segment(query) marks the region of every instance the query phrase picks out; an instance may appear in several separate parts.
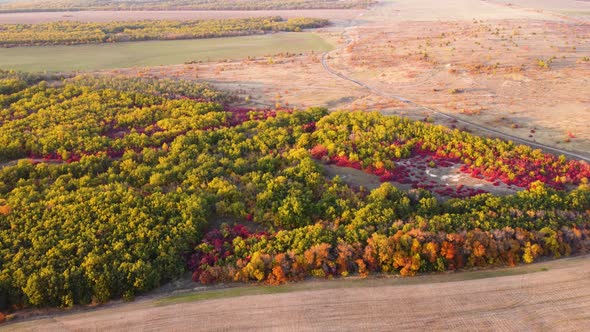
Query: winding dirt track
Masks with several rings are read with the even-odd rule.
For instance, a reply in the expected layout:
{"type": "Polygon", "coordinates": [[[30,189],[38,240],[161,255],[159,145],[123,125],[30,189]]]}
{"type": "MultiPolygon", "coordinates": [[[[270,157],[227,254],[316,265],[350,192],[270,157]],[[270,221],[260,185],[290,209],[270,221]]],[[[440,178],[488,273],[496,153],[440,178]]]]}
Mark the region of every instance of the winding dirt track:
{"type": "MultiPolygon", "coordinates": [[[[306,290],[280,294],[257,295],[157,306],[150,300],[114,306],[109,308],[13,324],[4,326],[4,330],[19,331],[173,331],[198,330],[217,331],[221,330],[244,331],[365,331],[422,330],[441,331],[445,330],[482,331],[585,331],[590,325],[590,256],[585,256],[520,267],[508,271],[524,273],[534,267],[535,273],[471,280],[446,282],[458,276],[474,277],[474,272],[400,279],[390,279],[355,281],[349,287],[336,289],[306,290]],[[541,266],[549,270],[541,272],[541,266]]],[[[325,282],[328,285],[343,281],[325,282]]]]}

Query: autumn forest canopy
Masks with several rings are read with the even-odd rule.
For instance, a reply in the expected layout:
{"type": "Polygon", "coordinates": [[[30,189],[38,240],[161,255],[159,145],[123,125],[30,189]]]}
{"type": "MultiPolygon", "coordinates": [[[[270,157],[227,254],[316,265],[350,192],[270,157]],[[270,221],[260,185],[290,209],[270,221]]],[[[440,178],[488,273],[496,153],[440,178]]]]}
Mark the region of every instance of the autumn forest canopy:
{"type": "Polygon", "coordinates": [[[67,77],[1,72],[0,81],[0,308],[32,306],[71,306],[75,304],[98,303],[121,297],[129,299],[190,272],[194,281],[205,284],[226,281],[255,281],[278,284],[311,276],[324,278],[379,273],[410,275],[423,272],[530,263],[545,257],[561,257],[588,250],[590,231],[590,166],[586,163],[555,156],[528,147],[423,122],[371,112],[328,112],[325,108],[293,109],[255,109],[236,107],[234,96],[194,82],[90,75],[67,77]],[[437,188],[408,176],[408,161],[422,160],[432,169],[457,165],[468,177],[519,188],[514,194],[494,195],[484,190],[461,187],[437,188]],[[326,174],[327,165],[359,170],[380,178],[382,185],[371,191],[326,174]],[[411,184],[411,190],[399,190],[399,184],[411,184]]]}
{"type": "Polygon", "coordinates": [[[62,45],[89,44],[154,40],[170,40],[193,39],[251,35],[282,31],[296,32],[305,29],[318,28],[328,24],[328,20],[308,18],[297,18],[285,19],[275,17],[232,19],[182,21],[166,20],[155,20],[101,23],[63,22],[58,22],[34,24],[0,24],[0,47],[62,45]]]}

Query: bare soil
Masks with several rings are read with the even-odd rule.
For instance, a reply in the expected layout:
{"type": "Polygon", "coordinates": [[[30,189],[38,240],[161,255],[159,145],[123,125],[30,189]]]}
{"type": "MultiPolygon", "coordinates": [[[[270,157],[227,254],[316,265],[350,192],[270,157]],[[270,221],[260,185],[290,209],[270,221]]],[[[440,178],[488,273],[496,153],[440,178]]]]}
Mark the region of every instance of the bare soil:
{"type": "MultiPolygon", "coordinates": [[[[330,54],[329,65],[374,87],[509,133],[554,146],[590,154],[590,62],[582,60],[590,55],[590,28],[585,10],[586,1],[543,0],[539,1],[515,0],[516,6],[501,1],[421,0],[383,1],[374,8],[360,14],[349,24],[321,30],[322,36],[343,47],[350,38],[352,46],[330,54]],[[538,60],[549,64],[545,69],[538,60]]],[[[471,280],[472,272],[405,279],[374,280],[368,285],[362,281],[344,288],[304,290],[280,294],[255,295],[157,306],[153,297],[142,298],[133,303],[114,305],[91,311],[54,314],[39,320],[17,321],[1,326],[0,330],[20,331],[97,330],[159,331],[164,330],[284,330],[291,331],[342,330],[473,330],[528,331],[532,330],[583,331],[590,323],[590,258],[586,256],[543,263],[546,271],[471,280]],[[397,283],[409,279],[413,283],[397,283]]],[[[400,114],[416,118],[424,117],[428,112],[376,94],[324,72],[317,54],[295,56],[270,54],[264,58],[239,61],[183,65],[119,71],[131,75],[184,78],[209,81],[221,87],[234,90],[254,105],[325,106],[344,109],[377,109],[388,114],[400,114]]],[[[346,176],[345,180],[370,188],[379,185],[378,180],[363,172],[329,166],[328,174],[346,176]]],[[[453,169],[430,173],[454,183],[453,169]]],[[[477,181],[471,178],[459,178],[457,182],[477,181]]]]}
{"type": "Polygon", "coordinates": [[[266,57],[239,61],[217,62],[208,62],[195,64],[144,68],[121,69],[113,72],[120,75],[155,77],[159,78],[168,77],[187,80],[204,80],[216,87],[225,90],[233,91],[245,101],[255,106],[264,107],[274,107],[278,104],[283,107],[292,107],[301,109],[313,106],[325,106],[335,109],[360,109],[372,106],[380,101],[389,107],[398,104],[373,95],[347,82],[326,77],[321,64],[319,54],[313,54],[289,56],[282,54],[270,54],[266,57]]]}

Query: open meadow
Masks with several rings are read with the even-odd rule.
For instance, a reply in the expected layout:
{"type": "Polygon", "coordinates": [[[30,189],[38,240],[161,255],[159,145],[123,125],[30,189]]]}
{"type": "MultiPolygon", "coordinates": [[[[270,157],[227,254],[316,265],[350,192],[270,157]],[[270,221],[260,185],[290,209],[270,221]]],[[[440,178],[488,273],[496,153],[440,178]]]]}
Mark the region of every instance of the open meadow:
{"type": "Polygon", "coordinates": [[[322,53],[332,48],[330,44],[314,33],[277,33],[265,35],[191,40],[126,42],[128,43],[64,46],[20,47],[0,49],[0,67],[5,68],[32,72],[45,71],[49,72],[88,71],[117,68],[158,66],[191,62],[203,62],[258,57],[282,53],[307,53],[311,52],[322,53]]]}

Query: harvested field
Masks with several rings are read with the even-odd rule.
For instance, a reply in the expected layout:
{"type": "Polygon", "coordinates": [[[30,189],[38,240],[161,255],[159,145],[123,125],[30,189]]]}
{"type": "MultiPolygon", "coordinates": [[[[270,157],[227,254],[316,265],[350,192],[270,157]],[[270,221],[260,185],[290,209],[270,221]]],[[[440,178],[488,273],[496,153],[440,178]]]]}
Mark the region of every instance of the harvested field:
{"type": "MultiPolygon", "coordinates": [[[[473,1],[455,0],[385,0],[369,11],[322,17],[338,20],[338,24],[314,33],[286,34],[213,40],[201,49],[187,45],[206,41],[127,43],[121,48],[98,52],[97,44],[85,51],[92,58],[79,58],[71,47],[46,53],[50,48],[15,50],[14,61],[28,61],[28,52],[33,49],[36,63],[19,64],[28,69],[46,69],[48,63],[58,70],[82,69],[144,77],[171,78],[211,82],[214,86],[237,93],[248,106],[303,108],[309,106],[327,106],[331,109],[379,110],[383,114],[397,114],[460,129],[470,121],[473,130],[493,129],[498,137],[520,139],[541,143],[590,157],[590,59],[590,28],[586,6],[590,1],[557,0],[473,1]],[[278,38],[255,44],[254,38],[278,38]]],[[[583,249],[582,256],[508,268],[421,275],[410,279],[387,274],[361,280],[357,277],[328,280],[314,279],[275,287],[229,283],[210,287],[191,284],[189,275],[131,303],[118,301],[96,308],[79,306],[67,311],[59,309],[36,310],[28,309],[17,313],[0,331],[111,330],[150,331],[172,330],[307,331],[339,330],[530,331],[585,331],[590,324],[590,257],[583,249]]],[[[425,188],[433,191],[439,200],[479,190],[502,196],[522,189],[499,181],[489,182],[463,173],[458,162],[435,163],[426,156],[413,154],[410,158],[396,161],[395,177],[381,178],[350,167],[323,165],[329,177],[340,176],[346,184],[373,189],[390,180],[401,189],[425,188]]],[[[501,227],[491,227],[486,239],[523,224],[519,214],[528,215],[532,224],[560,215],[560,211],[537,211],[534,195],[524,209],[503,209],[501,227]]],[[[468,230],[486,224],[496,212],[485,207],[488,214],[476,212],[465,218],[468,230]]],[[[501,160],[508,168],[519,156],[518,152],[503,159],[492,153],[485,155],[485,164],[501,160]]],[[[317,223],[328,231],[341,229],[340,219],[321,221],[317,223]]],[[[563,213],[563,219],[575,217],[586,223],[587,206],[577,214],[563,213]]],[[[547,244],[551,238],[542,231],[528,238],[547,244]]],[[[240,219],[217,218],[212,225],[237,224],[240,219]]],[[[89,12],[73,13],[49,13],[76,20],[89,12]]],[[[525,164],[519,176],[529,178],[547,171],[529,172],[525,164]]],[[[424,228],[419,217],[400,225],[424,228]]],[[[479,248],[470,244],[461,248],[461,253],[472,253],[479,248]]],[[[444,242],[456,234],[435,230],[444,242]]],[[[542,202],[555,207],[557,194],[542,202]]],[[[539,165],[549,165],[552,158],[540,159],[539,165]]],[[[220,250],[215,259],[233,253],[220,250]]],[[[541,249],[546,256],[555,257],[549,249],[541,249]]],[[[459,215],[450,215],[449,222],[459,220],[459,215]]],[[[577,199],[559,201],[565,206],[577,199]]],[[[245,224],[254,232],[257,224],[245,224]]],[[[501,198],[486,199],[490,205],[501,198]]],[[[245,12],[231,12],[224,15],[241,15],[245,12]]],[[[555,182],[561,178],[541,176],[555,182]]],[[[234,243],[232,238],[218,247],[234,243]]],[[[506,249],[514,245],[504,241],[506,249]]],[[[0,60],[8,53],[1,51],[0,60]]]]}
{"type": "Polygon", "coordinates": [[[122,21],[149,20],[197,20],[243,18],[256,17],[279,16],[286,18],[304,17],[317,18],[322,18],[336,20],[349,20],[354,18],[360,14],[363,10],[345,9],[328,9],[324,10],[265,10],[243,11],[127,11],[92,11],[58,12],[20,13],[0,13],[0,24],[29,24],[62,21],[101,22],[122,21]]]}
{"type": "Polygon", "coordinates": [[[13,323],[2,326],[0,330],[22,331],[83,330],[97,331],[112,330],[147,331],[200,329],[198,330],[271,330],[304,331],[333,330],[337,325],[340,330],[360,331],[369,330],[451,330],[472,331],[475,325],[480,330],[522,331],[533,330],[575,331],[590,324],[590,278],[590,258],[583,256],[507,269],[432,275],[410,278],[375,279],[321,282],[313,281],[278,287],[247,287],[184,295],[156,300],[149,298],[139,299],[134,303],[114,305],[106,308],[68,314],[54,314],[47,318],[13,323]]]}

